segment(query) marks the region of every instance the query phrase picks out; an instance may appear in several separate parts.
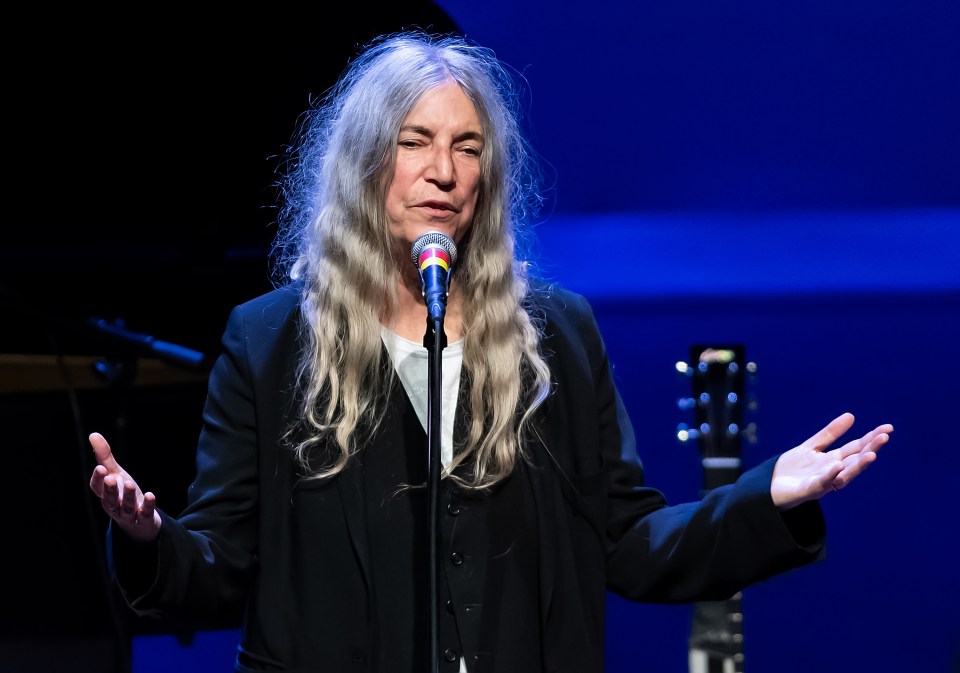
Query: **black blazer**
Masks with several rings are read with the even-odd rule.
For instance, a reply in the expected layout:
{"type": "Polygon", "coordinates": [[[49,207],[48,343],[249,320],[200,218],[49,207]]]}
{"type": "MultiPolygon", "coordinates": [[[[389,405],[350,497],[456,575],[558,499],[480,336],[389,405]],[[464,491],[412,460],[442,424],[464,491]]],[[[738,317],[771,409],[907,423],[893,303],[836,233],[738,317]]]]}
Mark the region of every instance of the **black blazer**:
{"type": "MultiPolygon", "coordinates": [[[[211,373],[197,455],[197,475],[189,490],[187,507],[178,518],[162,512],[163,524],[157,544],[143,548],[111,530],[112,565],[127,602],[138,614],[184,616],[198,624],[243,621],[236,671],[371,671],[376,650],[360,471],[350,468],[326,483],[300,482],[291,452],[279,444],[286,417],[296,412],[293,380],[300,341],[299,292],[295,286],[276,290],[233,309],[223,336],[223,351],[211,373]]],[[[712,490],[702,502],[668,506],[661,492],[646,486],[632,428],[615,386],[603,341],[585,298],[561,289],[540,287],[536,302],[546,319],[545,349],[555,388],[538,419],[543,441],[528,447],[534,469],[529,470],[539,534],[541,644],[543,669],[551,673],[600,673],[603,669],[605,598],[608,590],[635,601],[670,602],[725,598],[752,583],[822,557],[825,530],[819,503],[808,503],[782,516],[768,494],[774,458],[745,473],[735,484],[712,490]]],[[[397,442],[397,419],[388,414],[373,442],[397,442]]],[[[471,672],[511,670],[506,662],[481,659],[471,662],[471,672]]]]}

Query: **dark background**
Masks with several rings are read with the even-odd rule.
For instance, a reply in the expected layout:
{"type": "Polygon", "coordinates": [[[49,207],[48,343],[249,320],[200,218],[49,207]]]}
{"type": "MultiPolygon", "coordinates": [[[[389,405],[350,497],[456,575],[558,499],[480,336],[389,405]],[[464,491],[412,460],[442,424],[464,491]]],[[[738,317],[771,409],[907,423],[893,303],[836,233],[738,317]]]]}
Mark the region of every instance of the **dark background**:
{"type": "MultiPolygon", "coordinates": [[[[1,256],[3,310],[0,407],[8,459],[5,501],[9,522],[0,634],[0,671],[119,671],[130,647],[136,671],[230,671],[236,638],[232,631],[193,632],[131,619],[101,582],[103,516],[86,491],[89,431],[108,432],[124,462],[173,512],[183,504],[204,392],[204,369],[166,366],[85,326],[91,317],[122,321],[127,330],[214,355],[229,307],[269,288],[265,251],[273,234],[274,172],[300,112],[329,86],[359,43],[383,31],[415,24],[462,31],[491,47],[529,79],[528,127],[548,166],[549,200],[536,236],[543,272],[588,295],[597,311],[638,436],[650,480],[676,502],[697,497],[702,477],[696,448],[672,439],[677,423],[686,419],[673,403],[689,385],[672,371],[692,343],[741,342],[757,365],[758,443],[743,447],[747,466],[800,442],[843,410],[855,412],[859,431],[890,420],[898,429],[876,465],[844,493],[824,500],[831,537],[827,561],[749,588],[744,595],[746,672],[955,670],[960,628],[956,533],[955,349],[960,340],[960,47],[957,3],[678,3],[525,4],[494,2],[405,3],[401,8],[344,7],[336,18],[318,9],[263,9],[225,14],[154,7],[138,15],[13,11],[6,24],[23,46],[7,58],[7,222],[1,256]],[[77,366],[57,367],[58,353],[83,358],[77,366]],[[113,378],[89,374],[91,360],[113,378]]],[[[611,596],[608,620],[608,671],[685,672],[690,606],[633,605],[611,596]]]]}

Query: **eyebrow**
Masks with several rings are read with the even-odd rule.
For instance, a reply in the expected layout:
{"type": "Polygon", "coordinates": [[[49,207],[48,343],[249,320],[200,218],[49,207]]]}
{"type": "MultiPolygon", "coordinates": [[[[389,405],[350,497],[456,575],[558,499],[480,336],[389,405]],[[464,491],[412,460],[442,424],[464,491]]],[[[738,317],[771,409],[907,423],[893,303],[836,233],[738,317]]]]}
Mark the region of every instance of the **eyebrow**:
{"type": "MultiPolygon", "coordinates": [[[[426,127],[419,125],[405,125],[400,128],[400,132],[412,132],[432,138],[436,134],[426,127]]],[[[454,142],[462,142],[468,140],[474,140],[480,142],[484,141],[482,133],[474,131],[467,131],[458,135],[453,138],[454,142]]]]}

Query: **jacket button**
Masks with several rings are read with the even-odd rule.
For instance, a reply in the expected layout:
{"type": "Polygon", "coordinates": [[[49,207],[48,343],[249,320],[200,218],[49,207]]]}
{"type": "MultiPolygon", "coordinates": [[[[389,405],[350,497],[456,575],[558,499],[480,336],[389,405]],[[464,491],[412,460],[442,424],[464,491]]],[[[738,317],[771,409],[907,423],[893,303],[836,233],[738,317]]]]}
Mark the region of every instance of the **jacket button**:
{"type": "Polygon", "coordinates": [[[457,652],[451,648],[449,648],[444,651],[443,655],[446,662],[452,663],[456,661],[458,657],[457,652]]]}
{"type": "Polygon", "coordinates": [[[453,601],[451,600],[447,600],[445,604],[446,609],[448,613],[453,614],[454,614],[454,608],[453,601]]]}
{"type": "Polygon", "coordinates": [[[447,510],[449,514],[453,516],[457,516],[461,511],[460,506],[455,502],[452,501],[447,504],[447,510]]]}
{"type": "Polygon", "coordinates": [[[462,565],[463,561],[463,557],[461,553],[457,552],[453,552],[450,557],[451,562],[454,566],[458,566],[462,565]]]}

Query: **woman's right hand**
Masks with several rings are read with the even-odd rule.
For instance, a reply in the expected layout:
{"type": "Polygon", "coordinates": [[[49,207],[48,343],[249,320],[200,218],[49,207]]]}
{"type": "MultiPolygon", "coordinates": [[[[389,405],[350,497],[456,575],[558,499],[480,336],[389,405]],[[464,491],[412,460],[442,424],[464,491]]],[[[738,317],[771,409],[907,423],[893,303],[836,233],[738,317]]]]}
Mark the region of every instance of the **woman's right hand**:
{"type": "Polygon", "coordinates": [[[95,432],[89,435],[89,440],[95,454],[97,465],[94,469],[90,481],[90,488],[100,500],[102,508],[125,533],[136,540],[147,542],[155,540],[159,534],[162,520],[156,508],[156,497],[152,492],[143,493],[136,482],[115,460],[108,442],[101,434],[95,432]]]}

